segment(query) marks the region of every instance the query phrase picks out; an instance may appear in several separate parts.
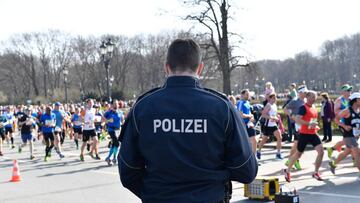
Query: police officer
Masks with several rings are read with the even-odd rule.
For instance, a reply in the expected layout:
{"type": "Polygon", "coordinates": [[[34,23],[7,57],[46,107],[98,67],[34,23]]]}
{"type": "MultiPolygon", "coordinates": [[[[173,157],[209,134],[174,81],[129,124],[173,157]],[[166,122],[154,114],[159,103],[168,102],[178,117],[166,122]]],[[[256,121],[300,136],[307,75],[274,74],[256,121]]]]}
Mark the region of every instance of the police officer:
{"type": "Polygon", "coordinates": [[[168,50],[165,70],[168,77],[163,87],[152,90],[138,98],[135,104],[129,113],[122,129],[120,137],[122,144],[118,158],[120,176],[122,184],[137,196],[144,202],[208,202],[224,202],[226,184],[231,180],[246,183],[252,182],[257,173],[257,162],[252,152],[245,126],[239,114],[225,96],[201,86],[198,78],[203,69],[200,47],[191,39],[176,39],[170,46],[168,50]]]}

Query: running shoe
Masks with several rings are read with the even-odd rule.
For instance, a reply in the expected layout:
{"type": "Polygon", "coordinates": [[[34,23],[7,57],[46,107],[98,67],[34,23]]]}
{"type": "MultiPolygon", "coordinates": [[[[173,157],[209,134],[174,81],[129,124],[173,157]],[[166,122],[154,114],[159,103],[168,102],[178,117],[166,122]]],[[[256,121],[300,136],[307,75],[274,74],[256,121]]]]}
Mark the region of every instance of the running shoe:
{"type": "Polygon", "coordinates": [[[18,152],[19,153],[23,152],[22,151],[21,145],[20,147],[19,145],[18,152]]]}
{"type": "Polygon", "coordinates": [[[282,153],[277,153],[276,156],[277,161],[278,160],[282,160],[283,158],[281,154],[282,153]]]}
{"type": "Polygon", "coordinates": [[[105,160],[110,167],[112,164],[111,160],[108,158],[105,159],[105,160]]]}
{"type": "Polygon", "coordinates": [[[30,160],[34,160],[35,158],[34,154],[33,156],[32,154],[30,157],[30,160]]]}
{"type": "Polygon", "coordinates": [[[81,153],[80,157],[80,161],[84,162],[84,157],[81,153]]]}
{"type": "Polygon", "coordinates": [[[316,172],[312,174],[312,177],[319,181],[323,181],[323,179],[321,177],[319,172],[316,172]]]}
{"type": "Polygon", "coordinates": [[[283,171],[282,171],[284,174],[285,180],[290,183],[291,181],[291,176],[290,172],[287,171],[287,169],[283,169],[283,171]]]}
{"type": "Polygon", "coordinates": [[[331,173],[335,175],[335,170],[337,166],[336,165],[334,161],[332,159],[330,162],[329,160],[330,171],[333,172],[331,173]]]}
{"type": "Polygon", "coordinates": [[[15,147],[15,145],[12,145],[11,148],[14,149],[15,147]]]}
{"type": "Polygon", "coordinates": [[[115,166],[117,162],[117,161],[114,157],[114,159],[112,161],[115,166]]]}
{"type": "Polygon", "coordinates": [[[61,159],[65,157],[66,156],[61,153],[59,153],[59,156],[61,159]]]}
{"type": "Polygon", "coordinates": [[[48,162],[49,157],[47,156],[45,156],[44,161],[47,162],[48,162]]]}
{"type": "Polygon", "coordinates": [[[333,148],[331,147],[329,148],[327,148],[328,158],[331,159],[332,157],[333,152],[333,148]]]}
{"type": "Polygon", "coordinates": [[[302,170],[302,168],[300,164],[299,160],[297,160],[294,165],[295,169],[298,170],[302,170]]]}
{"type": "Polygon", "coordinates": [[[257,159],[260,160],[261,158],[261,152],[259,151],[257,151],[256,154],[257,159]]]}
{"type": "Polygon", "coordinates": [[[3,154],[0,150],[0,156],[3,156],[3,154]]]}
{"type": "Polygon", "coordinates": [[[96,155],[94,159],[97,160],[101,160],[100,156],[97,154],[96,155]]]}

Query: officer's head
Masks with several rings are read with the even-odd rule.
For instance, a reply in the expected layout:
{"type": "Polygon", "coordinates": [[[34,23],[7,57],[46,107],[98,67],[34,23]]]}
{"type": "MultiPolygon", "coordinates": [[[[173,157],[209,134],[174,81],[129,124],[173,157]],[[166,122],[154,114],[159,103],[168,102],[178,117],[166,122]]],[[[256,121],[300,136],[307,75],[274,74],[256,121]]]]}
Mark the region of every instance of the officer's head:
{"type": "Polygon", "coordinates": [[[168,75],[182,74],[186,73],[194,75],[200,75],[203,68],[203,64],[201,61],[201,51],[199,46],[196,42],[191,39],[177,39],[171,43],[168,49],[166,62],[165,66],[165,70],[168,75]]]}

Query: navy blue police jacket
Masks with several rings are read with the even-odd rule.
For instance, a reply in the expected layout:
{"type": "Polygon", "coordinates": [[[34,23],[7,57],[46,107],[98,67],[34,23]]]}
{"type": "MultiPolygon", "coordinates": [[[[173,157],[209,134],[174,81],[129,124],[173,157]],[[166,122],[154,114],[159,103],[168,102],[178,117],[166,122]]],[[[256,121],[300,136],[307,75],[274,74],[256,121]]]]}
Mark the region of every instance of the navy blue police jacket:
{"type": "Polygon", "coordinates": [[[239,114],[225,96],[211,90],[202,88],[198,80],[190,76],[170,76],[163,87],[152,90],[139,98],[128,114],[121,132],[120,140],[122,144],[118,158],[120,178],[123,185],[140,198],[143,202],[158,203],[221,202],[224,198],[225,185],[229,180],[250,183],[257,175],[257,162],[252,152],[245,126],[239,114]]]}

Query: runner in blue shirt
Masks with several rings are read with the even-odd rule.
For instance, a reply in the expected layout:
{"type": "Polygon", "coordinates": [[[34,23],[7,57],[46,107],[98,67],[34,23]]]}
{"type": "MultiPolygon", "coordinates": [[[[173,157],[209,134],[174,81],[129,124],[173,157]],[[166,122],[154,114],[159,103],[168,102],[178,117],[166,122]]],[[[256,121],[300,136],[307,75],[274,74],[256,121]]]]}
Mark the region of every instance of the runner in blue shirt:
{"type": "Polygon", "coordinates": [[[40,119],[40,122],[42,126],[42,130],[44,139],[46,144],[45,152],[45,156],[44,160],[46,163],[51,156],[51,151],[54,146],[54,131],[56,123],[56,116],[53,112],[52,114],[52,110],[50,106],[47,106],[46,109],[45,114],[42,115],[40,119]]]}
{"type": "Polygon", "coordinates": [[[110,135],[112,144],[108,155],[105,160],[108,164],[110,167],[111,163],[111,156],[113,155],[112,163],[116,164],[116,159],[119,146],[119,143],[118,138],[120,134],[120,128],[122,123],[124,119],[123,113],[122,111],[118,109],[118,102],[117,100],[113,100],[111,109],[107,111],[104,115],[104,121],[106,121],[107,131],[108,129],[108,134],[110,135]]]}
{"type": "Polygon", "coordinates": [[[60,110],[60,106],[62,106],[60,102],[56,102],[54,106],[55,106],[53,113],[55,114],[56,118],[56,122],[54,135],[55,137],[55,145],[56,151],[58,154],[60,158],[64,158],[64,156],[61,152],[61,145],[63,144],[65,136],[65,132],[63,128],[63,121],[66,117],[66,113],[61,109],[60,110]]]}
{"type": "Polygon", "coordinates": [[[7,121],[5,115],[4,117],[3,112],[1,108],[0,115],[0,156],[3,156],[3,148],[2,150],[3,146],[3,142],[5,139],[5,130],[4,125],[5,127],[6,121],[7,121]]]}
{"type": "Polygon", "coordinates": [[[241,97],[242,99],[237,103],[241,103],[240,104],[238,107],[238,109],[243,120],[246,125],[246,127],[250,142],[251,142],[253,154],[254,153],[256,152],[256,141],[255,134],[256,136],[254,125],[254,117],[251,112],[251,105],[249,101],[250,98],[248,89],[245,89],[241,91],[241,97]]]}
{"type": "Polygon", "coordinates": [[[5,111],[4,116],[5,116],[7,121],[5,127],[5,136],[7,137],[7,141],[10,137],[11,144],[11,148],[13,149],[15,148],[13,134],[13,123],[15,118],[13,112],[10,111],[12,110],[9,105],[6,109],[6,113],[5,111]]]}
{"type": "Polygon", "coordinates": [[[81,112],[81,108],[80,107],[76,107],[75,109],[75,113],[73,115],[71,120],[73,125],[74,137],[74,141],[76,145],[76,148],[79,149],[79,144],[78,140],[81,139],[82,135],[82,131],[83,119],[80,112],[81,112]]]}

